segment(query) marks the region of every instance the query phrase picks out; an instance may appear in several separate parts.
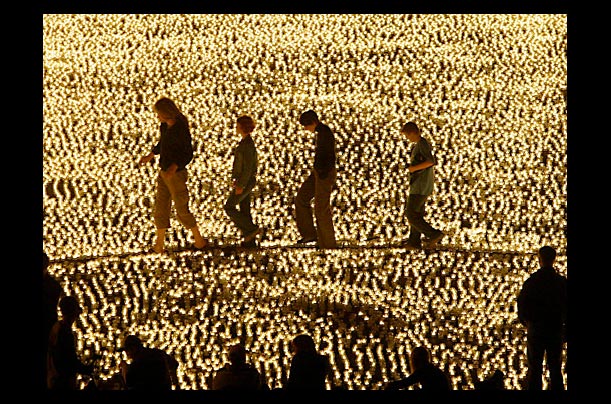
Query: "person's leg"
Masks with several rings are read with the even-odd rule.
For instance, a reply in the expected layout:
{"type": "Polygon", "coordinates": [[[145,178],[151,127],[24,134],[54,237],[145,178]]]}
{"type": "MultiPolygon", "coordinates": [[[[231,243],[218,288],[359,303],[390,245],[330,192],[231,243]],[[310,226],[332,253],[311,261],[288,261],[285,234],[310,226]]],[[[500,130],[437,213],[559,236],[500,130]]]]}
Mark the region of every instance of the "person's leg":
{"type": "Polygon", "coordinates": [[[252,217],[250,213],[250,196],[252,191],[252,187],[245,188],[243,193],[239,195],[235,195],[235,189],[232,190],[224,206],[224,210],[234,224],[241,232],[243,236],[251,233],[257,229],[257,227],[252,221],[252,217]]]}
{"type": "Polygon", "coordinates": [[[539,339],[532,336],[527,335],[527,362],[528,366],[527,377],[527,390],[542,390],[542,377],[543,361],[545,350],[539,339]]]}
{"type": "Polygon", "coordinates": [[[564,387],[562,373],[562,352],[563,348],[562,335],[552,336],[548,342],[546,349],[546,360],[550,378],[550,390],[556,391],[560,391],[564,390],[564,387]]]}
{"type": "Polygon", "coordinates": [[[194,216],[190,210],[189,205],[190,197],[187,185],[188,175],[186,168],[185,170],[177,171],[167,183],[169,189],[175,206],[177,217],[183,226],[191,231],[194,238],[194,244],[196,248],[202,248],[207,245],[207,240],[201,235],[194,216]]]}
{"type": "Polygon", "coordinates": [[[314,208],[315,213],[318,242],[320,248],[337,248],[332,215],[332,209],[330,203],[330,198],[336,178],[336,171],[334,168],[329,174],[327,178],[321,180],[315,172],[315,185],[314,208]]]}
{"type": "Polygon", "coordinates": [[[312,240],[317,238],[317,233],[315,228],[311,202],[314,197],[315,191],[315,182],[314,173],[311,173],[308,177],[302,184],[294,200],[295,204],[296,222],[297,228],[302,238],[308,240],[312,240]]]}
{"type": "Polygon", "coordinates": [[[408,240],[409,244],[416,246],[421,246],[421,236],[420,225],[423,220],[422,218],[424,214],[424,204],[426,200],[426,195],[409,194],[406,203],[405,213],[410,226],[408,240]]]}
{"type": "Polygon", "coordinates": [[[154,249],[157,253],[162,253],[164,250],[165,237],[166,229],[170,227],[171,196],[170,191],[162,177],[158,174],[155,199],[154,214],[154,220],[156,228],[156,239],[154,249]]]}

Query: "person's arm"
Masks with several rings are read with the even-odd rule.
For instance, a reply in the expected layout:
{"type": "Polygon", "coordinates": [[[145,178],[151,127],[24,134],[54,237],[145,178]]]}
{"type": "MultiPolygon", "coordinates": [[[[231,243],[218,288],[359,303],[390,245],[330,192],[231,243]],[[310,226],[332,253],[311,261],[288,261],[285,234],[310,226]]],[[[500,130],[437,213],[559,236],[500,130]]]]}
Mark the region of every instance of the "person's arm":
{"type": "Polygon", "coordinates": [[[412,373],[411,375],[405,378],[396,380],[390,382],[386,385],[385,390],[397,390],[404,389],[418,382],[416,373],[412,373]]]}
{"type": "Polygon", "coordinates": [[[518,319],[521,324],[525,326],[527,325],[528,317],[528,310],[529,312],[528,305],[528,279],[522,287],[518,295],[517,302],[517,311],[518,319]]]}
{"type": "Polygon", "coordinates": [[[412,172],[419,171],[425,169],[434,165],[435,164],[431,161],[424,161],[424,162],[414,165],[408,167],[408,171],[411,173],[412,172]]]}

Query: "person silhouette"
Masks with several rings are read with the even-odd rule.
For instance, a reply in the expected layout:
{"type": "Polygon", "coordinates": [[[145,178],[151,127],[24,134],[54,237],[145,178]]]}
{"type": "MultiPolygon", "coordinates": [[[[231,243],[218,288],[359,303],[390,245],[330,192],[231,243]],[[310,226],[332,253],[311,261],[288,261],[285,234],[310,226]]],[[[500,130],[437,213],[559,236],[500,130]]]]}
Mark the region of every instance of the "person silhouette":
{"type": "Polygon", "coordinates": [[[77,383],[77,374],[91,375],[94,369],[93,365],[84,363],[78,358],[76,346],[76,338],[72,328],[73,325],[82,311],[78,300],[73,296],[63,296],[59,302],[61,317],[54,325],[50,331],[47,355],[47,388],[53,390],[79,390],[77,383]]]}
{"type": "Polygon", "coordinates": [[[293,355],[291,360],[288,379],[285,388],[287,390],[298,390],[317,391],[326,390],[326,382],[328,379],[333,386],[331,365],[328,357],[317,352],[313,338],[308,334],[300,334],[293,338],[290,344],[290,350],[293,355]]]}
{"type": "Polygon", "coordinates": [[[161,349],[144,346],[139,337],[135,335],[128,335],[124,340],[122,347],[118,350],[125,352],[131,363],[124,361],[120,363],[121,370],[125,383],[126,390],[137,390],[141,391],[148,390],[152,391],[167,390],[171,390],[174,385],[175,390],[180,388],[177,373],[177,369],[179,365],[176,359],[161,349]]]}
{"type": "Polygon", "coordinates": [[[156,228],[156,240],[153,251],[157,253],[164,253],[165,237],[166,231],[170,226],[171,205],[173,201],[176,211],[176,216],[182,225],[191,231],[194,238],[193,248],[200,249],[207,247],[209,243],[201,234],[195,218],[189,207],[188,173],[187,166],[192,161],[193,151],[188,119],[179,109],[173,100],[163,96],[154,105],[154,109],[160,122],[160,139],[151,152],[140,159],[140,166],[148,163],[158,154],[160,155],[159,164],[160,168],[157,178],[154,219],[156,228]]]}
{"type": "Polygon", "coordinates": [[[411,351],[410,359],[411,374],[407,377],[402,379],[391,381],[385,386],[385,390],[396,390],[405,389],[414,385],[419,385],[421,391],[446,391],[451,390],[451,385],[448,377],[440,368],[431,362],[431,356],[428,349],[423,346],[418,346],[411,351]]]}
{"type": "Polygon", "coordinates": [[[50,260],[47,254],[44,251],[42,256],[43,278],[43,293],[44,315],[44,343],[45,353],[48,346],[48,342],[51,329],[58,319],[58,306],[60,299],[63,295],[63,290],[59,281],[48,272],[48,268],[50,264],[50,260]]]}
{"type": "Polygon", "coordinates": [[[527,278],[518,294],[517,303],[517,311],[519,322],[527,328],[527,362],[528,368],[526,386],[527,390],[542,390],[543,360],[546,357],[550,380],[549,389],[557,391],[564,390],[564,386],[561,367],[562,363],[562,355],[567,316],[567,278],[557,272],[554,266],[557,251],[551,246],[543,246],[537,252],[539,269],[527,278]]]}
{"type": "Polygon", "coordinates": [[[250,116],[239,116],[236,122],[236,131],[241,137],[240,141],[233,151],[234,158],[232,168],[233,188],[224,206],[224,210],[234,224],[241,232],[243,236],[242,247],[256,247],[256,236],[260,233],[260,228],[253,223],[251,212],[251,197],[253,189],[256,184],[257,165],[258,163],[256,147],[251,135],[256,125],[250,116]]]}
{"type": "Polygon", "coordinates": [[[434,166],[438,163],[433,154],[431,146],[427,139],[423,137],[417,124],[413,122],[407,122],[399,132],[414,144],[411,153],[408,169],[410,174],[409,181],[409,192],[405,210],[405,214],[410,226],[410,232],[407,241],[402,245],[407,249],[419,249],[423,247],[430,248],[437,244],[445,234],[441,231],[432,227],[424,218],[426,202],[434,190],[434,166]],[[427,237],[423,240],[422,235],[427,237]]]}
{"type": "Polygon", "coordinates": [[[269,390],[269,388],[258,370],[246,361],[246,352],[245,347],[239,343],[231,346],[228,353],[230,361],[221,368],[217,370],[212,382],[212,390],[237,391],[252,391],[269,390]]]}
{"type": "Polygon", "coordinates": [[[315,143],[314,161],[312,171],[300,187],[295,198],[295,209],[297,229],[301,236],[297,243],[302,244],[317,241],[320,249],[337,248],[335,233],[332,217],[332,210],[330,202],[330,197],[335,184],[337,175],[336,164],[335,136],[328,126],[320,122],[316,113],[311,109],[300,114],[299,122],[306,130],[316,134],[315,143]],[[315,227],[311,204],[312,199],[314,199],[314,214],[316,221],[315,227]]]}

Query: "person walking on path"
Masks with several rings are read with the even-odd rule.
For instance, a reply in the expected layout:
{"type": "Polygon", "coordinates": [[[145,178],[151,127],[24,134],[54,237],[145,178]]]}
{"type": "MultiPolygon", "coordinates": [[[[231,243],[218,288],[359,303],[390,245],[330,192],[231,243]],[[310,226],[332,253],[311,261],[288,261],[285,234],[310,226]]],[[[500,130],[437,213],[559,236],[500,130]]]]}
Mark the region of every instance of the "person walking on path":
{"type": "Polygon", "coordinates": [[[300,114],[299,122],[305,130],[315,133],[315,148],[313,168],[311,172],[299,189],[295,198],[296,220],[297,228],[302,238],[296,243],[300,244],[317,241],[319,249],[328,249],[337,247],[331,209],[330,196],[335,184],[337,175],[336,164],[335,137],[333,133],[328,126],[320,122],[316,113],[311,109],[300,114]],[[316,221],[315,227],[311,204],[312,199],[314,199],[314,214],[316,221]]]}
{"type": "Polygon", "coordinates": [[[402,245],[408,249],[419,249],[423,247],[432,247],[438,243],[445,234],[441,231],[434,228],[424,219],[425,213],[425,207],[427,200],[433,191],[434,185],[434,167],[437,162],[433,154],[431,145],[421,134],[420,130],[416,123],[412,122],[408,122],[401,128],[400,133],[405,136],[410,142],[414,143],[411,153],[408,169],[410,174],[409,183],[409,191],[405,213],[410,226],[410,231],[407,242],[402,245]],[[422,240],[422,235],[426,236],[426,239],[422,240]]]}
{"type": "Polygon", "coordinates": [[[564,390],[562,371],[562,353],[566,330],[567,312],[567,278],[556,271],[554,264],[556,257],[556,250],[549,246],[543,246],[538,251],[538,257],[539,269],[531,275],[524,283],[518,295],[517,304],[518,320],[527,328],[527,360],[528,368],[526,384],[527,390],[542,390],[543,360],[545,356],[550,378],[549,390],[560,391],[564,390]]]}
{"type": "Polygon", "coordinates": [[[194,249],[202,249],[208,245],[208,240],[202,237],[194,216],[191,212],[189,206],[189,191],[187,186],[188,174],[187,166],[192,159],[193,155],[192,142],[188,119],[179,109],[173,100],[163,96],[154,105],[154,109],[160,122],[160,139],[150,153],[140,159],[140,165],[148,164],[156,155],[160,155],[159,164],[160,168],[157,179],[157,186],[155,199],[154,218],[156,229],[156,241],[153,250],[157,253],[164,253],[165,237],[166,231],[170,226],[170,214],[173,201],[176,211],[178,220],[192,233],[194,240],[194,249]]]}
{"type": "Polygon", "coordinates": [[[224,206],[224,210],[232,221],[241,232],[243,236],[242,246],[247,247],[256,247],[256,236],[260,233],[260,228],[253,223],[251,212],[251,197],[253,189],[256,184],[256,179],[258,160],[255,144],[251,135],[255,127],[255,124],[252,118],[244,115],[237,118],[236,129],[237,133],[241,136],[241,140],[233,152],[234,157],[232,171],[233,187],[229,196],[224,206]]]}

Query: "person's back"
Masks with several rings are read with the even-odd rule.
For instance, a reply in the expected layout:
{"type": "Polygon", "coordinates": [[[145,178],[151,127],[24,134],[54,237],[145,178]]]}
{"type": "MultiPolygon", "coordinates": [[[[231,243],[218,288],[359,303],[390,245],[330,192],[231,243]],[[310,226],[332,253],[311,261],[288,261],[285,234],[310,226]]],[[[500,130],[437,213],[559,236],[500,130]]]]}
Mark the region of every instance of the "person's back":
{"type": "Polygon", "coordinates": [[[225,364],[222,368],[217,370],[212,382],[212,390],[235,391],[249,391],[268,390],[267,385],[263,380],[258,370],[253,365],[246,363],[246,349],[240,342],[230,347],[228,355],[230,363],[225,364]]]}
{"type": "Polygon", "coordinates": [[[153,348],[142,347],[141,349],[130,365],[127,371],[125,381],[127,389],[132,390],[171,390],[172,383],[164,352],[161,350],[153,348]]]}
{"type": "Polygon", "coordinates": [[[291,390],[326,390],[326,380],[331,377],[331,368],[329,360],[327,356],[317,352],[312,337],[307,334],[302,334],[295,337],[291,342],[291,350],[294,355],[291,362],[286,389],[291,390]]]}
{"type": "Polygon", "coordinates": [[[260,373],[250,364],[245,363],[237,365],[227,364],[222,368],[217,371],[212,384],[212,390],[237,391],[254,391],[263,390],[264,386],[262,382],[260,373]]]}
{"type": "Polygon", "coordinates": [[[326,390],[326,379],[329,372],[330,365],[327,356],[316,353],[298,353],[293,358],[291,362],[289,378],[288,379],[287,389],[296,390],[326,390]]]}

